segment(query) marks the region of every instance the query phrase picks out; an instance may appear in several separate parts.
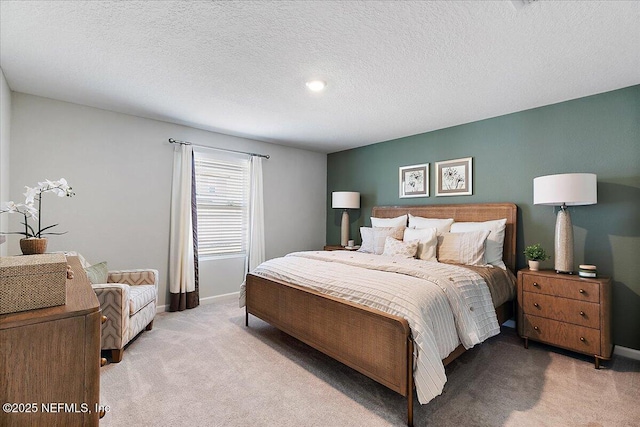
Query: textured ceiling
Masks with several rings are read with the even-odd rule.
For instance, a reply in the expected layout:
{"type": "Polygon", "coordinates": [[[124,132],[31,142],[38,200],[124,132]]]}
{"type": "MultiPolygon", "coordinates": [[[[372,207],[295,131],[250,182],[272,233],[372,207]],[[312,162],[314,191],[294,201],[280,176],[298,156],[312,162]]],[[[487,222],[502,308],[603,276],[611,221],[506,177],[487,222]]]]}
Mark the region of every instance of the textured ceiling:
{"type": "Polygon", "coordinates": [[[12,90],[205,129],[324,152],[332,152],[483,119],[620,88],[640,84],[640,2],[538,1],[519,7],[519,1],[306,2],[260,1],[231,2],[7,1],[0,2],[0,64],[12,90]],[[325,79],[328,88],[321,94],[311,93],[304,85],[308,79],[325,79]]]}

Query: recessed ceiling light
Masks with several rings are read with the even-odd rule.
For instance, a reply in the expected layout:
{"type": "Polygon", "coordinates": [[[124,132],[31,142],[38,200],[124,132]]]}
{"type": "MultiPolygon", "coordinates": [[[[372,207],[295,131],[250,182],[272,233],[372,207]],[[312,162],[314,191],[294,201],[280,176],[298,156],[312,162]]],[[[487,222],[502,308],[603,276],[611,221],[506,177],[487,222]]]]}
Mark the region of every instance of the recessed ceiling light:
{"type": "Polygon", "coordinates": [[[326,82],[319,80],[312,80],[314,81],[310,81],[306,82],[306,86],[312,91],[317,92],[324,90],[326,86],[326,82]]]}

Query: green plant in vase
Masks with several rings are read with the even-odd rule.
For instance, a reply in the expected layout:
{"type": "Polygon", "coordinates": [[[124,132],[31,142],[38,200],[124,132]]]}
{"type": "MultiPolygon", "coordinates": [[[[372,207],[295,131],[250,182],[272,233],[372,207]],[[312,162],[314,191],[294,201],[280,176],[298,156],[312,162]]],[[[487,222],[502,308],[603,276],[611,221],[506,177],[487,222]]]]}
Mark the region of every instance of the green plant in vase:
{"type": "Polygon", "coordinates": [[[523,253],[528,260],[530,270],[535,271],[539,271],[539,263],[550,258],[550,256],[546,254],[546,252],[539,243],[534,244],[526,247],[523,253]]]}

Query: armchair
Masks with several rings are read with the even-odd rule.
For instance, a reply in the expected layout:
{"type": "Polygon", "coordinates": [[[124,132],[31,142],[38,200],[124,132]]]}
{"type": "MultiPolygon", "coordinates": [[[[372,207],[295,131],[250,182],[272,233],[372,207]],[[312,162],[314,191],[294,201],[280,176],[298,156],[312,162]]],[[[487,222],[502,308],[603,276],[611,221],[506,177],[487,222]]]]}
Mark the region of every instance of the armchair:
{"type": "MultiPolygon", "coordinates": [[[[153,269],[127,270],[109,271],[106,284],[91,284],[99,301],[102,313],[107,319],[102,325],[101,350],[111,350],[112,362],[117,363],[122,360],[124,347],[139,333],[144,329],[148,331],[152,329],[154,317],[156,313],[158,289],[158,271],[153,269]]],[[[83,268],[89,267],[89,263],[79,254],[74,253],[81,261],[83,268]]],[[[66,255],[73,255],[68,251],[66,255]]]]}

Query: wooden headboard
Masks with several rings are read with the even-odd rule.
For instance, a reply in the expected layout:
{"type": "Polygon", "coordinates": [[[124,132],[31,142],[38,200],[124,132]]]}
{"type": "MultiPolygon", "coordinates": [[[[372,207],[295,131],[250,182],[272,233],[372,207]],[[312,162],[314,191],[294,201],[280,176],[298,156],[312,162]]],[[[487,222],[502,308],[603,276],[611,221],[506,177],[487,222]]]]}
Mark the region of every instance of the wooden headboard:
{"type": "Polygon", "coordinates": [[[506,218],[505,238],[503,252],[503,260],[505,264],[512,272],[516,273],[516,261],[517,263],[516,247],[517,205],[509,203],[488,203],[486,204],[453,204],[437,205],[415,206],[381,206],[373,207],[372,212],[372,217],[385,218],[391,218],[410,213],[415,216],[430,218],[452,218],[457,222],[474,222],[501,219],[506,218]]]}

